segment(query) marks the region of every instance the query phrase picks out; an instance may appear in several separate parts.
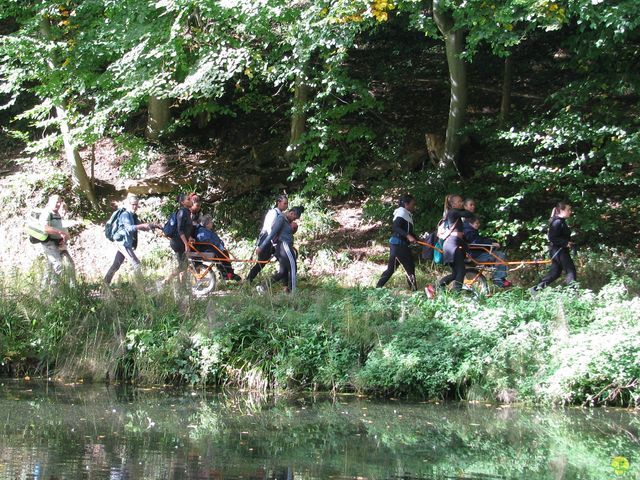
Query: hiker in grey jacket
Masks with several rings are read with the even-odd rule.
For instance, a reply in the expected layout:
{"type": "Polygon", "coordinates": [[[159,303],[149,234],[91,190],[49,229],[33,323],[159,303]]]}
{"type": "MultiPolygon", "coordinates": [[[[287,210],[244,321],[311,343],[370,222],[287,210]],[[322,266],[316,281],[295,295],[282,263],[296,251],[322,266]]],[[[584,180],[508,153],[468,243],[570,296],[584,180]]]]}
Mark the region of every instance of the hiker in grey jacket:
{"type": "Polygon", "coordinates": [[[132,195],[126,199],[126,210],[120,214],[117,220],[117,227],[113,237],[117,250],[113,263],[107,272],[104,279],[105,284],[109,285],[115,274],[126,259],[132,264],[136,278],[139,278],[140,273],[140,261],[135,253],[138,241],[138,231],[148,231],[154,228],[160,228],[159,225],[152,223],[141,223],[136,213],[139,206],[139,201],[136,196],[132,195]]]}
{"type": "Polygon", "coordinates": [[[277,218],[282,216],[284,211],[288,208],[288,199],[286,195],[279,195],[276,199],[276,203],[274,207],[268,211],[263,222],[263,225],[259,235],[256,250],[258,263],[255,264],[251,269],[247,277],[247,281],[251,283],[264,267],[274,253],[274,246],[260,248],[264,240],[272,231],[274,223],[277,218]]]}
{"type": "Polygon", "coordinates": [[[270,233],[262,242],[257,249],[258,253],[261,251],[270,247],[272,241],[275,241],[275,254],[279,264],[279,271],[271,278],[274,283],[281,281],[286,285],[287,292],[293,293],[297,286],[297,270],[296,255],[293,245],[293,223],[299,219],[304,210],[304,207],[294,207],[282,215],[278,215],[274,222],[270,233]]]}

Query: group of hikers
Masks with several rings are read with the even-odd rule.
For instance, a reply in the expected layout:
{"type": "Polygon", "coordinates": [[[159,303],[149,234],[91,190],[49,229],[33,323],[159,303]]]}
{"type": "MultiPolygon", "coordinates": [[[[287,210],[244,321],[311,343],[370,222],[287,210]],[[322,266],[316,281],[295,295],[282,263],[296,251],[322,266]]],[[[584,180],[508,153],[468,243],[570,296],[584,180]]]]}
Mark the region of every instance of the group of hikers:
{"type": "MultiPolygon", "coordinates": [[[[490,264],[493,268],[492,281],[497,288],[506,288],[512,285],[507,278],[508,269],[505,252],[498,250],[500,244],[494,240],[480,235],[481,218],[476,214],[476,201],[471,198],[464,199],[458,194],[447,195],[444,202],[443,214],[437,229],[424,241],[419,241],[414,232],[413,212],[418,204],[413,196],[406,194],[399,199],[398,206],[393,212],[392,235],[389,240],[390,248],[388,264],[377,283],[378,288],[383,287],[391,277],[400,263],[405,271],[409,288],[417,290],[414,256],[410,246],[420,244],[431,250],[441,251],[442,256],[441,263],[450,267],[451,273],[439,279],[437,286],[430,284],[425,287],[425,292],[429,298],[433,298],[437,290],[445,288],[452,282],[454,291],[460,291],[463,287],[466,270],[466,260],[470,257],[475,264],[490,264]]],[[[565,220],[572,215],[572,207],[568,203],[560,202],[553,208],[549,222],[548,235],[551,267],[548,273],[531,289],[533,294],[558,279],[564,270],[566,283],[571,285],[576,279],[576,270],[570,252],[574,245],[571,239],[571,231],[565,220]]]]}
{"type": "MultiPolygon", "coordinates": [[[[476,213],[476,201],[455,194],[445,197],[443,214],[437,229],[426,240],[419,240],[415,234],[413,216],[417,203],[413,196],[406,194],[401,197],[393,213],[388,264],[377,283],[378,289],[386,284],[400,264],[404,269],[410,289],[417,290],[413,245],[419,245],[442,254],[441,263],[450,267],[451,273],[439,279],[436,285],[429,284],[424,289],[428,297],[433,298],[438,290],[443,289],[453,282],[453,291],[460,291],[463,286],[468,258],[480,264],[491,264],[493,268],[492,281],[497,288],[510,288],[511,282],[507,278],[508,268],[505,255],[497,241],[480,235],[481,219],[476,213]]],[[[138,217],[139,199],[134,195],[128,195],[123,208],[117,210],[106,224],[105,234],[116,246],[115,258],[103,279],[107,286],[125,261],[131,264],[136,278],[140,278],[141,263],[135,252],[138,242],[138,232],[160,229],[169,240],[170,249],[175,253],[178,266],[162,283],[166,283],[177,277],[183,280],[189,264],[189,257],[215,260],[217,268],[225,280],[242,281],[233,268],[232,259],[222,240],[215,231],[212,215],[203,215],[201,199],[196,193],[177,195],[177,207],[164,226],[157,223],[142,223],[138,217]]],[[[282,282],[286,292],[295,292],[297,285],[297,255],[294,245],[294,235],[304,208],[300,206],[289,208],[287,195],[278,195],[274,206],[266,214],[256,243],[254,263],[245,281],[251,284],[274,255],[280,267],[270,280],[275,283],[282,282]]],[[[65,205],[62,196],[52,195],[39,217],[39,225],[30,229],[31,241],[41,243],[47,262],[43,283],[48,283],[62,275],[65,264],[73,282],[75,278],[74,265],[67,248],[69,235],[62,222],[65,205]]],[[[576,270],[571,257],[571,231],[566,222],[572,213],[571,205],[561,202],[554,207],[549,222],[548,236],[551,267],[549,271],[531,291],[535,292],[558,279],[564,270],[567,284],[576,281],[576,270]]]]}
{"type": "MultiPolygon", "coordinates": [[[[136,280],[141,278],[141,263],[135,252],[138,244],[138,232],[159,229],[169,240],[169,245],[177,260],[177,268],[160,283],[165,284],[177,277],[183,280],[189,264],[188,253],[201,252],[200,260],[212,259],[225,280],[242,281],[233,269],[231,257],[222,240],[215,231],[212,215],[203,215],[201,199],[196,193],[177,195],[177,209],[173,212],[164,226],[157,223],[144,223],[138,218],[139,198],[130,194],[124,202],[124,206],[113,213],[105,228],[106,237],[113,242],[116,248],[115,257],[103,280],[105,285],[110,285],[116,273],[125,261],[130,262],[136,280]]],[[[297,223],[305,209],[301,206],[289,208],[287,195],[279,195],[276,200],[275,206],[267,212],[256,245],[257,260],[246,278],[250,284],[275,255],[280,269],[270,278],[273,283],[282,282],[287,293],[295,291],[297,284],[297,254],[293,244],[293,236],[298,227],[297,223]]],[[[67,229],[63,227],[62,220],[66,207],[61,195],[52,195],[39,216],[36,226],[27,227],[32,243],[40,243],[47,260],[43,286],[53,283],[65,272],[75,280],[75,266],[66,246],[69,236],[67,229]]]]}

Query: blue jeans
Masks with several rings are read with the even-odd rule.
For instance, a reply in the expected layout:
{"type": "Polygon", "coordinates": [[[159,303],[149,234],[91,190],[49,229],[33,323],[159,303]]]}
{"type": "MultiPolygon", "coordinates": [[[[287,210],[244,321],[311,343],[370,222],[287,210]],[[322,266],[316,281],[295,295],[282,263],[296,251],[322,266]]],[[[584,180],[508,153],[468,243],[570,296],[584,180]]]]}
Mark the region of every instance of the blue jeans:
{"type": "MultiPolygon", "coordinates": [[[[502,287],[507,276],[508,268],[506,265],[496,264],[495,269],[492,276],[492,280],[495,285],[502,287]]],[[[481,262],[498,262],[498,258],[506,261],[506,255],[501,251],[493,251],[492,254],[485,252],[483,252],[474,257],[475,260],[481,262]]]]}

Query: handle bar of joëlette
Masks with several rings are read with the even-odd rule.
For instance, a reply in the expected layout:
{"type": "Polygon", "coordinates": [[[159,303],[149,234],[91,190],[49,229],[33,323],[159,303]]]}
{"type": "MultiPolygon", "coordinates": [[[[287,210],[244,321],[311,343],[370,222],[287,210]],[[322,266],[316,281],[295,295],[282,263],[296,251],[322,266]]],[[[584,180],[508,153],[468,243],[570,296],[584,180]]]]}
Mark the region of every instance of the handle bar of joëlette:
{"type": "MultiPolygon", "coordinates": [[[[491,245],[488,249],[486,245],[469,245],[468,248],[474,250],[479,250],[489,254],[496,260],[488,262],[482,262],[475,259],[468,253],[466,255],[468,260],[478,267],[494,267],[499,265],[503,265],[507,267],[513,267],[512,270],[522,268],[526,265],[545,265],[550,264],[552,260],[534,260],[508,261],[504,260],[493,253],[491,245]]],[[[444,254],[443,250],[436,246],[423,241],[416,241],[415,243],[432,249],[444,254]]]]}
{"type": "Polygon", "coordinates": [[[245,259],[238,259],[227,255],[219,248],[215,245],[211,243],[205,242],[200,242],[190,241],[188,244],[191,251],[190,253],[196,253],[201,256],[203,261],[221,261],[239,263],[250,263],[265,264],[270,263],[270,260],[266,260],[262,261],[261,260],[245,259]],[[199,245],[213,247],[217,253],[214,255],[220,255],[218,256],[210,257],[204,254],[209,253],[216,253],[214,252],[204,252],[197,250],[196,245],[199,245]]]}

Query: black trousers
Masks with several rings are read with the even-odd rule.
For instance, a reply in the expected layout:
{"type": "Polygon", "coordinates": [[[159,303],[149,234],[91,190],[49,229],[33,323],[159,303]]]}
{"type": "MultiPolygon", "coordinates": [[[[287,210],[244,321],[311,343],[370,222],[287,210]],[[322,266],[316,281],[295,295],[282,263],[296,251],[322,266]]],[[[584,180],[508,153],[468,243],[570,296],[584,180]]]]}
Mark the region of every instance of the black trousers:
{"type": "Polygon", "coordinates": [[[463,285],[466,270],[464,261],[465,259],[465,248],[461,245],[454,251],[453,262],[448,265],[451,267],[452,273],[440,279],[439,284],[440,287],[446,287],[451,281],[455,281],[454,288],[456,291],[460,291],[463,285]]]}
{"type": "Polygon", "coordinates": [[[561,276],[563,270],[565,273],[565,283],[568,285],[575,281],[577,277],[576,269],[570,254],[569,248],[551,247],[549,252],[552,259],[552,264],[549,271],[541,280],[535,288],[536,290],[544,288],[556,280],[561,276]]]}
{"type": "Polygon", "coordinates": [[[271,278],[274,283],[281,281],[287,286],[290,292],[294,292],[297,286],[297,263],[295,253],[291,245],[285,242],[280,242],[276,245],[275,254],[279,264],[279,271],[271,278]]]}
{"type": "MultiPolygon", "coordinates": [[[[269,261],[273,254],[274,250],[272,246],[269,245],[257,255],[257,261],[265,262],[269,261]]],[[[260,273],[267,263],[256,263],[251,269],[247,277],[247,281],[250,283],[254,280],[256,276],[260,273]]]]}
{"type": "Polygon", "coordinates": [[[390,244],[390,254],[387,268],[383,273],[377,283],[376,288],[381,288],[386,284],[396,270],[398,262],[402,265],[406,272],[407,276],[407,282],[412,291],[417,289],[415,274],[415,265],[412,253],[410,247],[407,245],[400,245],[390,244]]]}

